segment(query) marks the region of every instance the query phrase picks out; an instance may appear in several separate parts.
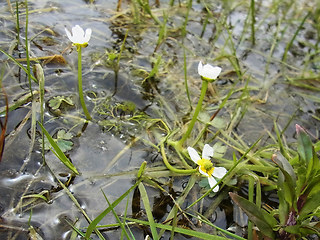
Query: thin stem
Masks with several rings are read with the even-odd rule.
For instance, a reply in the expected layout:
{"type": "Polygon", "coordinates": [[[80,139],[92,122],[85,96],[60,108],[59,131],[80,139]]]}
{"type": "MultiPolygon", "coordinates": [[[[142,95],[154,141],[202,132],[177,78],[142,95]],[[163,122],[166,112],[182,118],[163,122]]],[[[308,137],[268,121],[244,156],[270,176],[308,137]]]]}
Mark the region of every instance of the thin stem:
{"type": "Polygon", "coordinates": [[[181,148],[183,144],[189,136],[192,130],[197,119],[197,118],[202,106],[202,103],[204,99],[208,86],[208,81],[204,80],[202,80],[202,83],[201,94],[196,108],[192,119],[189,125],[187,130],[180,140],[177,143],[177,149],[181,148]]]}
{"type": "Polygon", "coordinates": [[[160,145],[160,149],[164,164],[165,164],[168,169],[176,173],[183,174],[191,174],[197,172],[197,169],[186,169],[188,170],[182,169],[178,169],[174,167],[169,163],[165,153],[164,144],[165,143],[161,143],[160,145]]]}
{"type": "Polygon", "coordinates": [[[25,43],[26,53],[27,67],[27,71],[29,86],[30,92],[33,97],[33,95],[31,83],[31,78],[30,61],[29,50],[28,33],[28,0],[25,1],[26,12],[25,35],[25,43]]]}
{"type": "Polygon", "coordinates": [[[82,78],[82,66],[81,55],[81,51],[82,47],[81,46],[77,46],[78,56],[78,87],[80,102],[87,120],[91,120],[92,119],[89,113],[85,104],[84,98],[83,95],[82,78]]]}
{"type": "Polygon", "coordinates": [[[184,48],[184,77],[186,90],[187,98],[188,96],[189,105],[192,111],[192,109],[191,101],[190,97],[188,85],[187,76],[187,70],[186,53],[184,48]]]}
{"type": "Polygon", "coordinates": [[[251,37],[252,45],[255,45],[255,1],[253,0],[251,0],[251,7],[250,5],[251,11],[251,37]]]}

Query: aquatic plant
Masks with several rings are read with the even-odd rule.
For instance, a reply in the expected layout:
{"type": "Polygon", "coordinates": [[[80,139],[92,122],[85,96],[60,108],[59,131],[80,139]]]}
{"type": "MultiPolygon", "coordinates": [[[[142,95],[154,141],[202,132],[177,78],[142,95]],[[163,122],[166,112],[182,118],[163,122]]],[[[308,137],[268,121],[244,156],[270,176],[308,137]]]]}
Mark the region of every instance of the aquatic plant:
{"type": "Polygon", "coordinates": [[[202,155],[202,159],[194,148],[190,147],[187,149],[191,159],[198,165],[199,165],[198,169],[200,173],[208,178],[208,180],[210,187],[214,189],[212,190],[217,193],[219,189],[219,185],[217,185],[217,182],[214,177],[218,178],[222,178],[227,172],[227,170],[223,167],[214,167],[212,161],[211,163],[210,159],[213,155],[214,151],[212,147],[210,145],[206,144],[205,144],[203,148],[202,155]]]}
{"type": "MultiPolygon", "coordinates": [[[[9,90],[9,105],[1,106],[0,111],[4,121],[10,112],[20,108],[13,115],[9,114],[8,134],[3,127],[0,145],[6,140],[6,153],[3,163],[10,162],[10,167],[23,163],[21,169],[11,168],[31,178],[9,188],[3,184],[3,195],[13,199],[1,217],[6,223],[7,235],[16,236],[27,233],[26,216],[29,212],[29,239],[48,238],[47,234],[62,210],[64,218],[53,229],[55,238],[75,239],[78,235],[88,240],[93,232],[101,239],[110,238],[125,239],[163,238],[178,239],[188,237],[199,239],[251,239],[287,239],[312,238],[311,234],[319,234],[319,174],[316,153],[320,148],[319,140],[315,145],[315,151],[310,151],[311,141],[303,136],[305,131],[298,126],[298,151],[291,150],[291,120],[298,118],[305,122],[310,119],[311,129],[317,128],[314,120],[319,120],[316,96],[305,89],[318,90],[318,77],[319,9],[310,7],[313,2],[285,1],[262,2],[257,4],[252,0],[250,5],[244,1],[179,1],[179,5],[170,0],[170,7],[165,1],[158,10],[159,1],[131,0],[131,8],[109,13],[109,1],[91,1],[89,17],[86,13],[88,0],[76,5],[90,26],[96,26],[99,44],[95,48],[99,58],[90,68],[90,102],[96,106],[88,113],[83,96],[81,69],[81,50],[88,45],[92,33],[91,29],[84,30],[78,25],[66,32],[68,39],[77,47],[78,59],[79,98],[87,120],[95,113],[95,121],[89,124],[72,111],[74,100],[69,91],[69,79],[62,73],[69,74],[55,64],[66,64],[61,47],[56,40],[52,48],[39,38],[44,31],[54,40],[60,37],[51,26],[61,26],[60,13],[70,20],[70,11],[63,11],[69,4],[40,9],[38,4],[32,4],[30,14],[51,12],[58,21],[42,23],[33,18],[28,36],[28,0],[24,4],[16,0],[17,28],[11,28],[10,18],[2,19],[8,32],[2,31],[4,41],[14,39],[6,52],[0,50],[9,61],[4,62],[2,75],[9,90]],[[232,216],[232,210],[225,203],[236,209],[227,195],[231,188],[234,202],[243,207],[250,219],[248,226],[233,234],[236,219],[219,228],[213,215],[220,213],[232,216]],[[43,150],[50,149],[70,171],[59,166],[54,167],[51,155],[36,171],[38,158],[36,122],[40,116],[43,150]],[[224,65],[224,75],[218,84],[213,83],[221,73],[221,68],[199,62],[197,71],[203,81],[192,81],[197,70],[193,59],[205,56],[210,61],[224,65]],[[29,144],[29,153],[21,159],[10,153],[19,148],[21,139],[29,144]],[[287,84],[300,86],[293,91],[299,99],[289,92],[283,95],[282,86],[287,84]],[[81,216],[69,208],[68,199],[56,200],[66,193],[81,216]],[[199,102],[193,105],[193,93],[198,91],[198,83],[202,84],[199,102]],[[50,217],[45,225],[38,222],[43,220],[32,216],[32,208],[37,210],[37,216],[50,217]],[[264,196],[276,191],[278,196],[271,208],[268,204],[274,200],[264,196]],[[280,133],[269,125],[273,121],[285,128],[280,133]],[[36,76],[49,74],[48,87],[36,76]],[[110,39],[101,25],[94,23],[102,21],[112,33],[110,39]],[[101,188],[108,206],[98,201],[101,188]],[[24,74],[29,82],[30,91],[24,87],[24,74]],[[92,158],[82,154],[78,157],[83,150],[92,152],[92,158]],[[248,194],[248,200],[237,195],[241,191],[248,194]],[[119,177],[131,186],[120,185],[119,177]],[[35,71],[32,76],[30,67],[35,62],[35,71]],[[19,92],[14,81],[19,76],[19,92]],[[47,182],[47,172],[55,178],[47,182]],[[144,98],[137,101],[132,92],[144,98]],[[266,101],[284,99],[285,107],[278,101],[266,101]],[[136,164],[144,160],[139,171],[136,164]],[[10,61],[20,68],[18,73],[10,61]],[[182,80],[182,49],[184,82],[182,80]],[[48,51],[50,56],[38,56],[48,51]],[[31,131],[21,131],[30,125],[31,131]],[[215,167],[215,161],[225,167],[215,167]],[[18,6],[26,7],[25,14],[18,6]],[[249,8],[244,22],[245,8],[249,8]],[[25,28],[18,23],[25,20],[25,28]],[[24,119],[15,118],[26,113],[24,119]],[[197,151],[203,146],[202,156],[197,151]],[[84,174],[78,178],[78,169],[84,174]],[[317,26],[318,30],[311,28],[310,24],[317,26]],[[42,69],[49,61],[51,66],[42,69]],[[197,185],[200,173],[203,178],[197,185]],[[92,14],[98,12],[99,20],[92,14]],[[262,34],[255,29],[265,29],[262,34]],[[193,87],[189,94],[188,85],[193,87]],[[19,35],[25,29],[25,36],[19,35]],[[99,162],[99,154],[104,155],[99,162]],[[124,187],[127,191],[121,195],[124,187]]],[[[1,183],[5,183],[9,172],[2,171],[1,183]]],[[[17,180],[15,176],[10,172],[9,180],[17,180]]],[[[83,67],[91,65],[89,60],[83,67]]]]}
{"type": "Polygon", "coordinates": [[[289,157],[289,154],[284,152],[275,154],[272,157],[273,162],[278,166],[277,192],[279,200],[279,205],[278,209],[272,209],[268,211],[248,200],[234,193],[230,193],[232,200],[243,209],[249,218],[259,229],[259,234],[267,237],[271,239],[300,239],[311,234],[320,234],[319,227],[320,222],[318,218],[319,214],[319,209],[320,189],[319,185],[320,179],[320,163],[311,141],[305,130],[300,126],[296,124],[296,130],[298,138],[297,154],[293,157],[289,157]]]}
{"type": "Polygon", "coordinates": [[[201,61],[200,61],[198,65],[198,73],[202,78],[202,79],[210,82],[214,81],[218,77],[221,72],[222,69],[219,67],[213,67],[212,65],[208,64],[203,65],[201,61]]]}
{"type": "Polygon", "coordinates": [[[221,72],[221,68],[219,67],[213,67],[212,65],[208,64],[203,65],[201,61],[200,61],[198,65],[198,73],[201,77],[202,81],[201,93],[195,110],[193,114],[193,116],[190,122],[186,131],[180,140],[176,142],[171,142],[172,145],[179,151],[181,151],[183,143],[184,143],[189,136],[193,128],[202,107],[202,103],[204,99],[208,87],[208,83],[211,82],[215,81],[221,72]]]}
{"type": "Polygon", "coordinates": [[[87,108],[84,100],[82,82],[82,60],[81,62],[82,54],[81,55],[82,48],[88,47],[88,43],[91,37],[92,31],[90,28],[86,29],[85,33],[84,30],[78,25],[77,25],[72,28],[72,35],[65,27],[65,31],[69,39],[77,49],[78,55],[78,87],[80,102],[87,120],[91,120],[92,118],[87,108]]]}

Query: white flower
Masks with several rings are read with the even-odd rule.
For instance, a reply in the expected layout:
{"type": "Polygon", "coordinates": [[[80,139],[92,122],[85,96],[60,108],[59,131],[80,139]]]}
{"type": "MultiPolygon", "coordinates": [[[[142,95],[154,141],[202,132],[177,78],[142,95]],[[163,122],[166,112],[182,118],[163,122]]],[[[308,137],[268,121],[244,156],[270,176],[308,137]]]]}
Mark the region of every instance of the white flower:
{"type": "Polygon", "coordinates": [[[208,64],[203,65],[201,61],[200,60],[198,67],[198,72],[200,76],[206,80],[210,80],[212,81],[216,79],[219,75],[220,74],[222,69],[219,67],[213,67],[212,65],[208,64]]]}
{"type": "Polygon", "coordinates": [[[77,25],[72,28],[72,35],[65,27],[65,31],[68,37],[73,44],[77,45],[81,45],[82,47],[86,47],[91,37],[92,30],[89,27],[84,33],[84,30],[78,25],[77,25]]]}
{"type": "MultiPolygon", "coordinates": [[[[202,159],[197,152],[194,148],[190,147],[187,148],[190,157],[198,166],[199,164],[199,172],[204,175],[208,177],[208,181],[211,188],[215,185],[216,185],[217,181],[213,178],[215,177],[220,179],[221,178],[227,173],[227,170],[223,167],[214,167],[210,159],[213,155],[214,151],[212,147],[207,144],[205,144],[202,153],[202,159]]],[[[216,193],[219,189],[219,187],[218,185],[212,190],[216,193]]]]}

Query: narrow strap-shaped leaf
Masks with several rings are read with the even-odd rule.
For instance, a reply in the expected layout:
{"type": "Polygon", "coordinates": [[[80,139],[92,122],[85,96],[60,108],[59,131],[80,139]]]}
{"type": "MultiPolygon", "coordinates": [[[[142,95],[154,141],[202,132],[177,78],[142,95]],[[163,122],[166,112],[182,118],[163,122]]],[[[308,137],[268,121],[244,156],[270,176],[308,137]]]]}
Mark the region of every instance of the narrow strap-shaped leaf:
{"type": "Polygon", "coordinates": [[[47,138],[53,149],[51,149],[54,154],[59,158],[62,163],[76,174],[79,174],[78,170],[75,167],[71,162],[65,155],[51,136],[39,121],[38,123],[41,128],[43,132],[47,138]]]}
{"type": "Polygon", "coordinates": [[[112,207],[114,207],[118,204],[133,190],[138,186],[141,181],[141,179],[140,179],[128,190],[116,200],[107,208],[94,219],[89,225],[87,229],[86,236],[85,234],[85,239],[89,239],[91,234],[96,227],[99,222],[111,211],[112,207]]]}
{"type": "MultiPolygon", "coordinates": [[[[211,240],[225,240],[226,238],[227,237],[216,236],[218,235],[213,235],[206,233],[187,229],[178,227],[174,227],[174,231],[178,233],[179,233],[200,239],[211,240]]],[[[155,227],[165,230],[169,231],[173,231],[173,227],[169,225],[159,223],[155,223],[155,227]]],[[[147,225],[147,226],[150,225],[150,222],[131,218],[127,218],[127,220],[138,223],[138,224],[147,225]]]]}
{"type": "Polygon", "coordinates": [[[263,234],[272,239],[274,239],[274,234],[273,227],[278,224],[277,220],[272,216],[269,214],[264,210],[260,208],[255,204],[240,196],[234,193],[229,193],[230,196],[235,203],[246,213],[249,218],[259,229],[262,233],[263,234]]]}
{"type": "Polygon", "coordinates": [[[125,228],[125,226],[121,221],[119,217],[116,213],[113,206],[111,204],[104,192],[102,192],[105,198],[108,203],[109,207],[111,207],[111,210],[117,221],[123,232],[128,240],[130,239],[130,238],[125,228]]]}
{"type": "Polygon", "coordinates": [[[149,200],[148,195],[144,186],[141,182],[140,182],[139,186],[138,186],[145,209],[147,214],[148,220],[150,224],[151,233],[152,233],[153,240],[158,240],[159,238],[155,224],[154,219],[152,215],[152,210],[151,212],[150,204],[149,200]]]}
{"type": "Polygon", "coordinates": [[[309,136],[308,135],[301,126],[297,125],[296,126],[297,137],[298,143],[298,152],[301,158],[306,164],[307,167],[309,163],[312,160],[313,156],[312,143],[309,136]]]}

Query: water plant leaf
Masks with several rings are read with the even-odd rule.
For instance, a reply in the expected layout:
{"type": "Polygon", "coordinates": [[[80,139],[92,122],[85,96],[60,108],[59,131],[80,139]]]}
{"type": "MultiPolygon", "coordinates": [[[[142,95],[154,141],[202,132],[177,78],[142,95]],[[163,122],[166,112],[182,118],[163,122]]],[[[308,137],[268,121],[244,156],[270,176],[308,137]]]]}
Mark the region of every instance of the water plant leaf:
{"type": "Polygon", "coordinates": [[[304,224],[300,224],[302,225],[298,225],[286,226],[284,229],[285,231],[289,233],[294,234],[299,237],[300,240],[301,236],[305,236],[311,234],[318,234],[319,236],[319,230],[310,225],[304,224]]]}
{"type": "Polygon", "coordinates": [[[79,173],[78,171],[68,158],[65,155],[58,145],[47,131],[39,121],[38,123],[42,130],[45,135],[50,143],[52,147],[51,150],[60,160],[62,163],[76,174],[78,175],[79,173]]]}
{"type": "MultiPolygon", "coordinates": [[[[172,227],[174,226],[159,223],[155,223],[155,227],[159,228],[163,230],[172,231],[183,234],[188,236],[195,237],[199,239],[212,240],[225,240],[226,238],[227,237],[223,237],[206,233],[202,232],[179,227],[172,227]]],[[[127,220],[138,223],[139,224],[148,226],[150,223],[149,221],[145,221],[131,218],[127,218],[127,220]]]]}
{"type": "Polygon", "coordinates": [[[292,206],[296,198],[295,199],[295,194],[296,182],[297,178],[293,168],[285,157],[283,157],[281,153],[277,153],[279,154],[274,154],[272,157],[272,161],[276,163],[279,168],[281,172],[279,172],[278,185],[278,191],[280,191],[286,201],[288,202],[289,206],[292,206]]]}
{"type": "MultiPolygon", "coordinates": [[[[57,136],[56,138],[52,138],[56,143],[58,145],[62,152],[66,152],[71,150],[73,147],[73,142],[69,140],[71,140],[73,136],[70,132],[66,132],[66,131],[62,129],[57,132],[57,136]]],[[[51,148],[51,144],[49,140],[45,136],[44,142],[44,146],[45,150],[50,150],[51,148]]],[[[42,140],[43,139],[38,140],[41,142],[42,140]]]]}
{"type": "Polygon", "coordinates": [[[70,97],[60,96],[56,96],[49,100],[49,107],[50,107],[54,110],[58,109],[63,103],[65,103],[71,106],[75,105],[74,104],[74,103],[70,97]]]}
{"type": "Polygon", "coordinates": [[[296,127],[298,145],[297,149],[300,157],[306,165],[308,168],[309,163],[313,158],[312,142],[311,142],[310,138],[303,128],[297,124],[296,127]]]}
{"type": "Polygon", "coordinates": [[[279,152],[274,155],[273,156],[272,160],[279,166],[290,176],[292,180],[296,180],[296,178],[297,178],[293,168],[289,161],[279,152]]]}
{"type": "Polygon", "coordinates": [[[72,141],[68,141],[60,138],[57,139],[57,144],[61,150],[62,152],[66,152],[71,150],[73,146],[73,142],[72,141]]]}
{"type": "Polygon", "coordinates": [[[141,182],[140,183],[138,186],[141,196],[147,215],[151,231],[153,239],[156,240],[160,239],[159,238],[157,230],[155,224],[154,218],[153,218],[149,200],[148,195],[144,186],[141,182]]]}
{"type": "Polygon", "coordinates": [[[228,147],[225,145],[220,141],[219,141],[217,142],[213,145],[214,152],[213,157],[214,158],[222,158],[225,154],[227,150],[228,147]]]}
{"type": "Polygon", "coordinates": [[[313,194],[313,195],[308,197],[300,212],[299,213],[299,219],[303,219],[302,220],[307,217],[309,217],[308,214],[315,212],[315,211],[319,206],[320,192],[315,193],[317,194],[313,194]]]}
{"type": "Polygon", "coordinates": [[[309,182],[308,180],[308,183],[305,193],[309,195],[307,196],[311,196],[319,192],[320,192],[320,183],[319,185],[320,179],[320,173],[319,173],[313,177],[309,182]]]}
{"type": "Polygon", "coordinates": [[[232,199],[247,215],[250,220],[258,227],[262,234],[272,239],[274,239],[274,233],[273,228],[278,224],[277,220],[263,209],[260,208],[255,204],[244,198],[239,196],[239,195],[230,192],[229,194],[232,199]]]}
{"type": "Polygon", "coordinates": [[[123,194],[116,200],[107,208],[94,219],[89,225],[86,232],[85,239],[89,239],[93,231],[95,230],[98,223],[116,206],[133,190],[138,186],[142,179],[141,177],[134,185],[123,194]]]}
{"type": "Polygon", "coordinates": [[[227,123],[223,118],[215,116],[213,120],[211,120],[211,116],[205,111],[201,111],[198,116],[198,119],[206,124],[210,125],[218,129],[224,129],[226,127],[227,123]]]}
{"type": "Polygon", "coordinates": [[[21,198],[36,198],[44,200],[46,202],[48,202],[47,196],[46,198],[44,195],[40,194],[29,194],[31,195],[26,195],[21,198]]]}
{"type": "Polygon", "coordinates": [[[116,213],[113,207],[107,197],[104,192],[102,192],[109,206],[110,208],[111,206],[111,210],[117,221],[123,232],[128,240],[130,239],[130,238],[127,232],[124,224],[120,219],[118,215],[116,213]]]}

